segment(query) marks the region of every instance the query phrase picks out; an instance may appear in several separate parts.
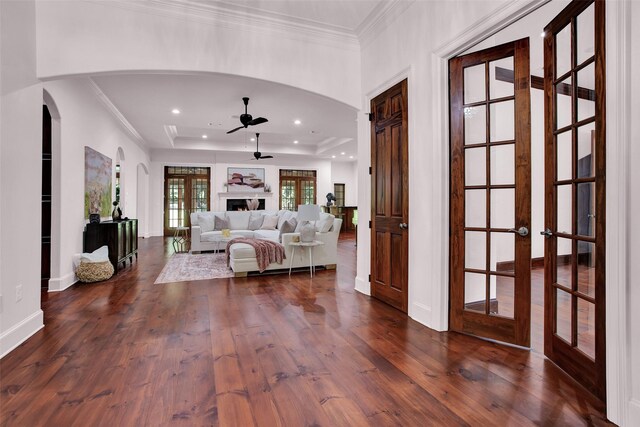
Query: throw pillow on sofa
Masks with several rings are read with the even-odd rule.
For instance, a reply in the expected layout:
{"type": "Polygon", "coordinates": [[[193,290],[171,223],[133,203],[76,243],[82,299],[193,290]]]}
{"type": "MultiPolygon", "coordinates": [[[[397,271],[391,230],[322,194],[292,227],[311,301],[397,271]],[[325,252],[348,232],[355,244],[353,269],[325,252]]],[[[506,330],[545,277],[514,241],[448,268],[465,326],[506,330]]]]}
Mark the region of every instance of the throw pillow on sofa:
{"type": "Polygon", "coordinates": [[[232,230],[247,230],[250,219],[251,212],[247,211],[230,211],[226,213],[226,218],[228,222],[228,228],[232,230]]]}
{"type": "Polygon", "coordinates": [[[259,228],[262,230],[275,230],[278,223],[278,216],[276,215],[265,215],[264,218],[262,226],[259,228]]]}
{"type": "Polygon", "coordinates": [[[256,214],[252,213],[249,221],[248,230],[249,230],[253,231],[258,230],[262,227],[264,219],[264,215],[260,214],[262,213],[257,212],[256,214]]]}
{"type": "Polygon", "coordinates": [[[295,232],[297,222],[296,218],[289,218],[291,219],[285,221],[279,229],[280,231],[279,237],[279,241],[282,241],[282,235],[286,233],[291,233],[295,232]]]}
{"type": "Polygon", "coordinates": [[[225,229],[229,229],[229,223],[226,219],[215,216],[215,221],[214,230],[219,231],[225,229]]]}
{"type": "Polygon", "coordinates": [[[215,221],[216,215],[212,215],[198,214],[197,219],[198,217],[198,224],[201,228],[201,232],[206,232],[213,231],[215,228],[215,221]]]}
{"type": "Polygon", "coordinates": [[[278,215],[278,219],[277,228],[280,230],[285,221],[286,221],[292,218],[293,216],[293,212],[284,210],[281,210],[278,215]]]}
{"type": "Polygon", "coordinates": [[[316,221],[316,231],[319,232],[327,232],[332,228],[335,217],[333,215],[325,213],[320,213],[320,220],[316,221]]]}

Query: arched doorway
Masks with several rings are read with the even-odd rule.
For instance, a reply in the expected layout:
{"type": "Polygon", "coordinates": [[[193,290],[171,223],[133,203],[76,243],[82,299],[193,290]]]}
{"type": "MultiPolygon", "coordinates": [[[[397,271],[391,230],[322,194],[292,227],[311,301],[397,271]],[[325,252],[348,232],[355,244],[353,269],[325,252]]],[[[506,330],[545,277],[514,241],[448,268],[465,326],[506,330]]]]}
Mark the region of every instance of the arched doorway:
{"type": "Polygon", "coordinates": [[[42,192],[41,261],[41,289],[46,290],[51,289],[50,282],[51,278],[58,278],[60,274],[60,256],[59,252],[60,240],[60,211],[61,207],[60,200],[60,162],[59,157],[61,144],[60,115],[57,105],[49,93],[43,89],[43,103],[42,174],[42,192]]]}

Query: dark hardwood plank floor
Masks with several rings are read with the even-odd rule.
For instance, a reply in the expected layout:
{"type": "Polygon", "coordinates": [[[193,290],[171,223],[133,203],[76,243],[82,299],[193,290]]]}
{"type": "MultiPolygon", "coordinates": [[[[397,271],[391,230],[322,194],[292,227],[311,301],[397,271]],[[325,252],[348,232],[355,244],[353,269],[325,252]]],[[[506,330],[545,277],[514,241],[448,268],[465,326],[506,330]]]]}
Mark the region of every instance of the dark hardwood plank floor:
{"type": "Polygon", "coordinates": [[[507,347],[455,333],[439,333],[422,326],[395,309],[354,291],[355,249],[353,234],[346,234],[339,243],[339,265],[337,271],[319,271],[312,280],[306,272],[246,278],[152,284],[171,254],[170,239],[154,238],[140,240],[140,259],[107,282],[75,286],[61,293],[42,294],[46,327],[0,361],[0,424],[18,426],[156,426],[160,425],[285,426],[320,425],[324,426],[527,425],[604,425],[603,405],[538,353],[507,347]]]}

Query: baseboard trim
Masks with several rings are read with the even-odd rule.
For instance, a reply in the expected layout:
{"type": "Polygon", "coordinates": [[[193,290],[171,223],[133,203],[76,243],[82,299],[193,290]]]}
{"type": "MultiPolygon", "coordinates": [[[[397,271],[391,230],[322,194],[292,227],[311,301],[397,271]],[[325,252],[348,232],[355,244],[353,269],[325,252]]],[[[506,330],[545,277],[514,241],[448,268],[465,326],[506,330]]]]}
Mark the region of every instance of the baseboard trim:
{"type": "Polygon", "coordinates": [[[628,421],[633,420],[639,420],[640,418],[640,400],[633,398],[628,401],[628,407],[626,420],[628,421]]]}
{"type": "Polygon", "coordinates": [[[355,280],[355,290],[363,294],[371,296],[370,289],[370,282],[358,276],[357,276],[355,280]]]}
{"type": "Polygon", "coordinates": [[[4,357],[37,332],[44,327],[43,320],[43,311],[39,309],[31,315],[0,335],[0,358],[4,357]]]}
{"type": "Polygon", "coordinates": [[[59,278],[53,278],[49,279],[49,287],[48,292],[57,292],[62,291],[68,288],[74,284],[78,281],[74,273],[72,272],[68,274],[59,278]]]}
{"type": "Polygon", "coordinates": [[[409,313],[409,317],[427,327],[432,328],[431,322],[432,318],[432,308],[421,303],[415,302],[411,304],[411,309],[409,313]]]}

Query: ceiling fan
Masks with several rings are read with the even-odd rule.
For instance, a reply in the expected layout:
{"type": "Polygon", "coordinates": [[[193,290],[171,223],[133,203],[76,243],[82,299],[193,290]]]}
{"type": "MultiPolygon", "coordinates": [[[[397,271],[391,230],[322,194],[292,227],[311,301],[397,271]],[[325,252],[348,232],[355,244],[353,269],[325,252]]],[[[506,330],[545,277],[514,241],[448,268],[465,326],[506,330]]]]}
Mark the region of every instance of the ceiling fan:
{"type": "Polygon", "coordinates": [[[254,154],[254,159],[249,159],[252,160],[256,160],[273,158],[274,157],[270,155],[266,156],[262,156],[262,154],[259,150],[259,133],[256,133],[256,152],[252,153],[254,154]]]}
{"type": "Polygon", "coordinates": [[[245,107],[245,113],[239,116],[242,126],[238,127],[227,132],[228,135],[238,130],[252,126],[264,123],[268,121],[266,118],[260,117],[253,119],[252,115],[248,114],[247,110],[249,99],[248,97],[242,97],[245,107]]]}

